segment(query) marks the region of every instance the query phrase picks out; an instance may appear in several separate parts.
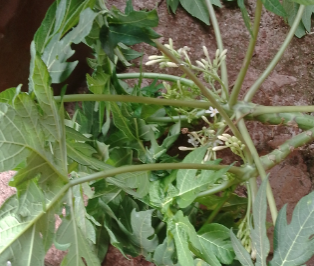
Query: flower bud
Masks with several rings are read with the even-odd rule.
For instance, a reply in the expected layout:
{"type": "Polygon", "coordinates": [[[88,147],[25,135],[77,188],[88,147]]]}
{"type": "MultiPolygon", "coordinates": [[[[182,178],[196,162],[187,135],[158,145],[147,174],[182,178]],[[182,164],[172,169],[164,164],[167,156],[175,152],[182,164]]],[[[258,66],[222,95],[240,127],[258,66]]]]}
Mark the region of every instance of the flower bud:
{"type": "Polygon", "coordinates": [[[197,60],[196,59],[196,64],[200,67],[205,69],[206,68],[205,65],[201,62],[197,60]]]}
{"type": "Polygon", "coordinates": [[[227,49],[225,49],[225,51],[224,49],[220,55],[220,60],[223,60],[221,58],[226,55],[227,51],[227,49]]]}
{"type": "Polygon", "coordinates": [[[164,61],[164,59],[156,59],[158,60],[154,60],[146,62],[145,65],[149,66],[150,65],[151,65],[164,61]]]}
{"type": "Polygon", "coordinates": [[[152,55],[153,56],[149,56],[148,59],[151,60],[160,59],[164,57],[165,56],[152,55]]]}
{"type": "Polygon", "coordinates": [[[225,133],[221,135],[225,137],[227,138],[231,138],[231,135],[225,133]]]}
{"type": "Polygon", "coordinates": [[[218,58],[220,53],[220,50],[218,48],[216,51],[215,58],[218,58]]]}
{"type": "Polygon", "coordinates": [[[224,149],[228,147],[225,146],[215,146],[217,147],[213,147],[212,150],[215,151],[223,150],[224,149]]]}
{"type": "Polygon", "coordinates": [[[217,138],[226,142],[228,141],[228,138],[224,136],[218,136],[217,138]]]}
{"type": "Polygon", "coordinates": [[[178,149],[182,151],[194,150],[195,148],[186,147],[182,146],[179,146],[178,149]]]}
{"type": "Polygon", "coordinates": [[[204,55],[208,58],[206,59],[209,59],[209,54],[207,49],[206,46],[201,47],[203,48],[204,55]]]}
{"type": "Polygon", "coordinates": [[[165,65],[169,67],[178,67],[178,65],[172,62],[167,62],[165,65]]]}

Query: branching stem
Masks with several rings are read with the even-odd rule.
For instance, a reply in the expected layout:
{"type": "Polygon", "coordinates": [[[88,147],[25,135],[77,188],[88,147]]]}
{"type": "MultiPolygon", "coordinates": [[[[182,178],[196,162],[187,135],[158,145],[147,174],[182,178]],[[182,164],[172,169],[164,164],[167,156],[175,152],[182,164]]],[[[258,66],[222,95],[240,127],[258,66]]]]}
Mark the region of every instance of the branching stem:
{"type": "Polygon", "coordinates": [[[238,96],[240,91],[251,60],[253,54],[257,39],[258,35],[262,10],[263,5],[261,0],[257,0],[256,4],[255,15],[254,23],[253,27],[253,31],[245,58],[240,71],[235,82],[235,84],[232,90],[231,95],[229,101],[229,106],[231,107],[235,104],[236,104],[238,96]]]}
{"type": "Polygon", "coordinates": [[[292,26],[285,40],[277,53],[271,62],[263,73],[250,88],[244,98],[244,101],[248,101],[247,102],[251,101],[253,97],[261,85],[269,75],[271,72],[275,67],[281,58],[283,54],[287,48],[293,37],[302,17],[305,7],[304,5],[300,5],[299,9],[292,26]]]}
{"type": "MultiPolygon", "coordinates": [[[[257,168],[259,174],[263,181],[267,177],[267,175],[260,158],[255,147],[253,142],[248,132],[243,119],[241,119],[238,123],[240,131],[245,139],[255,164],[257,168]]],[[[273,224],[275,224],[278,213],[277,211],[276,204],[272,191],[268,181],[267,187],[267,191],[266,192],[270,210],[273,222],[273,224]]],[[[241,117],[242,114],[239,112],[237,112],[237,117],[241,117]]],[[[253,198],[256,195],[252,195],[253,198]]]]}

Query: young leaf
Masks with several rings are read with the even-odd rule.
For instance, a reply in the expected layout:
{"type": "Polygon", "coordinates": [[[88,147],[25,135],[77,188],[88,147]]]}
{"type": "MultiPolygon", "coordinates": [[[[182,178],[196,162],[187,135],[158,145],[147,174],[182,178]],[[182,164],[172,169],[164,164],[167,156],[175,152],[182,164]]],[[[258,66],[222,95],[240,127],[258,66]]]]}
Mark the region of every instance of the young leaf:
{"type": "Polygon", "coordinates": [[[253,220],[254,228],[255,229],[251,228],[251,235],[253,247],[256,251],[256,266],[266,266],[267,264],[266,259],[268,255],[270,247],[269,242],[267,235],[266,222],[267,201],[266,200],[266,190],[268,179],[265,179],[259,189],[254,202],[253,207],[253,220]]]}
{"type": "Polygon", "coordinates": [[[242,266],[254,266],[254,264],[252,262],[251,257],[250,255],[242,245],[240,241],[234,234],[231,229],[230,231],[230,235],[233,248],[237,258],[240,262],[242,266]]]}
{"type": "Polygon", "coordinates": [[[230,237],[229,229],[219,224],[208,224],[203,227],[198,233],[200,245],[201,245],[202,257],[206,262],[213,266],[216,265],[221,265],[221,263],[227,264],[231,264],[234,258],[234,254],[231,242],[229,239],[230,237]]]}
{"type": "Polygon", "coordinates": [[[291,265],[300,265],[306,262],[313,256],[314,252],[313,240],[314,228],[313,220],[314,218],[314,192],[312,192],[300,200],[294,209],[291,223],[287,226],[286,213],[286,204],[280,211],[276,221],[274,239],[274,255],[272,260],[269,264],[270,266],[279,265],[286,266],[291,265]]]}

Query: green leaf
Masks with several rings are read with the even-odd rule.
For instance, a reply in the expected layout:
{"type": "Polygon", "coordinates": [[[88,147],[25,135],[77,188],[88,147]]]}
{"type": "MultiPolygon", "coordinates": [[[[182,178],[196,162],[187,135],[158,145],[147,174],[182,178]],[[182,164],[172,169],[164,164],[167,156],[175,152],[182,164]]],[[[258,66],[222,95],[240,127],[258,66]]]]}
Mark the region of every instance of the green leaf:
{"type": "Polygon", "coordinates": [[[126,45],[132,45],[144,42],[153,46],[156,44],[150,39],[156,39],[160,37],[160,36],[150,28],[138,27],[126,24],[127,25],[119,25],[115,24],[108,27],[105,24],[101,29],[99,38],[101,42],[103,49],[112,62],[114,57],[114,52],[113,50],[117,45],[120,42],[126,45]]]}
{"type": "MultiPolygon", "coordinates": [[[[299,8],[299,4],[292,2],[289,0],[283,0],[283,6],[287,14],[287,17],[288,23],[291,27],[293,23],[297,14],[299,8]]],[[[295,35],[299,38],[303,37],[305,34],[306,33],[305,30],[303,23],[299,23],[299,24],[295,32],[295,35]]]]}
{"type": "MultiPolygon", "coordinates": [[[[19,239],[14,242],[10,245],[10,249],[6,249],[5,251],[0,253],[0,265],[7,265],[7,261],[11,261],[12,265],[21,266],[40,266],[44,265],[45,249],[42,239],[40,235],[41,233],[36,225],[33,225],[20,236],[19,239]]],[[[24,226],[25,228],[25,223],[18,221],[16,217],[8,216],[6,218],[0,221],[0,233],[1,241],[5,246],[8,242],[7,241],[15,238],[15,235],[19,233],[24,226]],[[5,242],[2,241],[5,240],[5,242]]],[[[4,247],[0,244],[0,251],[4,247]]]]}
{"type": "Polygon", "coordinates": [[[0,93],[0,102],[7,103],[10,105],[12,105],[14,100],[14,98],[16,94],[16,88],[10,88],[5,90],[0,93]]]}
{"type": "MultiPolygon", "coordinates": [[[[198,170],[196,169],[180,169],[177,173],[177,184],[176,186],[178,190],[177,200],[178,204],[181,208],[184,208],[191,204],[195,199],[200,191],[206,190],[208,186],[216,182],[218,178],[220,178],[224,173],[228,171],[228,167],[225,168],[218,171],[206,170],[202,170],[200,174],[197,174],[198,170]]],[[[201,163],[207,150],[207,147],[202,147],[193,151],[184,158],[183,162],[188,163],[201,163]]]]}
{"type": "Polygon", "coordinates": [[[142,56],[145,53],[139,52],[138,52],[126,46],[124,46],[128,48],[124,48],[120,47],[120,49],[123,55],[127,61],[129,61],[137,58],[142,56]]]}
{"type": "Polygon", "coordinates": [[[67,245],[65,244],[71,243],[71,244],[66,255],[62,261],[61,266],[85,266],[84,260],[88,266],[99,266],[101,265],[99,260],[93,251],[92,247],[80,228],[78,226],[75,219],[72,215],[69,219],[63,217],[62,222],[56,234],[56,241],[62,245],[67,245]]]}
{"type": "Polygon", "coordinates": [[[313,256],[314,252],[313,242],[314,226],[313,222],[314,216],[314,191],[300,200],[296,206],[293,212],[291,223],[287,226],[286,211],[286,204],[280,211],[276,221],[274,237],[274,256],[269,265],[271,266],[278,265],[300,265],[308,261],[313,256]]]}
{"type": "Polygon", "coordinates": [[[221,265],[221,263],[227,264],[231,264],[234,258],[234,254],[231,242],[229,239],[230,235],[229,229],[219,224],[208,224],[203,227],[198,233],[200,245],[201,245],[202,257],[206,262],[213,266],[216,265],[221,265]]]}
{"type": "Polygon", "coordinates": [[[234,234],[231,228],[230,233],[230,235],[232,243],[233,248],[237,258],[243,266],[254,266],[254,264],[252,262],[251,257],[250,255],[242,245],[240,241],[234,234]]]}
{"type": "Polygon", "coordinates": [[[66,126],[65,127],[65,128],[67,139],[71,140],[80,141],[87,142],[85,141],[90,141],[90,139],[89,139],[79,132],[77,131],[73,128],[66,126]]]}
{"type": "Polygon", "coordinates": [[[302,22],[307,32],[311,32],[311,21],[312,13],[314,13],[314,5],[310,5],[312,6],[306,6],[304,12],[302,16],[302,22]]]}
{"type": "Polygon", "coordinates": [[[108,82],[110,80],[110,76],[104,73],[100,69],[92,75],[94,76],[92,77],[88,74],[86,74],[86,77],[88,88],[92,93],[97,94],[103,94],[105,90],[105,86],[108,82]]]}
{"type": "Polygon", "coordinates": [[[168,222],[168,228],[173,236],[177,252],[178,259],[181,266],[189,266],[194,265],[193,255],[189,248],[189,243],[195,248],[199,250],[200,248],[199,240],[194,228],[191,224],[187,217],[184,217],[182,211],[178,211],[174,217],[168,222]]]}
{"type": "Polygon", "coordinates": [[[116,178],[107,178],[107,181],[121,188],[126,192],[137,197],[141,198],[148,194],[150,186],[149,177],[150,179],[150,172],[148,171],[143,171],[141,172],[133,172],[121,174],[117,175],[116,178]],[[134,189],[138,189],[135,192],[134,189]]]}
{"type": "Polygon", "coordinates": [[[285,17],[287,16],[287,12],[286,14],[285,10],[279,1],[280,0],[262,0],[262,2],[265,8],[271,12],[275,14],[280,16],[285,17]]]}
{"type": "Polygon", "coordinates": [[[261,187],[259,189],[253,204],[253,220],[254,228],[255,229],[251,228],[251,237],[253,246],[256,251],[256,266],[266,266],[267,264],[266,260],[270,249],[269,242],[267,235],[266,222],[266,215],[267,207],[266,194],[266,190],[268,179],[265,179],[262,183],[261,187]]]}
{"type": "Polygon", "coordinates": [[[151,224],[152,214],[154,210],[150,210],[137,212],[134,208],[131,214],[131,223],[133,232],[131,240],[140,250],[139,254],[146,255],[150,252],[153,252],[158,245],[158,240],[154,230],[151,224]]]}
{"type": "Polygon", "coordinates": [[[209,16],[208,10],[204,0],[180,0],[180,3],[186,11],[192,15],[192,16],[197,18],[203,22],[207,25],[210,25],[209,16]]]}
{"type": "Polygon", "coordinates": [[[44,19],[35,34],[34,39],[36,50],[40,55],[43,53],[44,49],[48,43],[52,36],[54,25],[56,19],[55,14],[56,16],[57,2],[54,2],[49,8],[46,14],[44,19]]]}
{"type": "Polygon", "coordinates": [[[59,83],[65,80],[71,73],[79,61],[71,62],[66,62],[74,53],[70,46],[71,42],[77,44],[83,41],[84,39],[89,33],[92,27],[94,19],[98,15],[89,8],[80,13],[80,20],[78,25],[61,39],[62,35],[61,33],[54,35],[54,36],[44,50],[42,58],[45,63],[50,74],[52,79],[52,83],[59,83]]]}
{"type": "Polygon", "coordinates": [[[134,27],[157,27],[158,25],[158,18],[157,11],[153,10],[149,12],[141,11],[136,11],[132,10],[127,14],[122,14],[118,9],[114,8],[110,11],[112,11],[112,17],[108,18],[109,23],[116,24],[126,25],[130,25],[134,27]]]}
{"type": "Polygon", "coordinates": [[[175,263],[177,260],[175,256],[176,255],[175,250],[175,248],[173,240],[172,240],[167,237],[166,237],[163,243],[158,246],[155,250],[153,257],[153,260],[156,265],[161,266],[179,266],[179,264],[175,263]]]}
{"type": "Polygon", "coordinates": [[[169,11],[169,9],[174,13],[176,13],[177,8],[179,4],[179,0],[167,0],[167,5],[169,11]]]}
{"type": "Polygon", "coordinates": [[[314,5],[314,0],[292,0],[290,1],[295,2],[299,4],[307,6],[314,5]]]}
{"type": "Polygon", "coordinates": [[[115,102],[111,102],[110,104],[112,112],[114,125],[124,134],[124,136],[130,140],[134,140],[136,139],[130,127],[129,122],[122,113],[120,108],[119,107],[115,102]]]}
{"type": "Polygon", "coordinates": [[[237,0],[237,3],[241,11],[243,20],[244,20],[245,25],[249,32],[252,37],[253,35],[252,29],[251,22],[248,12],[244,3],[244,0],[237,0]]]}

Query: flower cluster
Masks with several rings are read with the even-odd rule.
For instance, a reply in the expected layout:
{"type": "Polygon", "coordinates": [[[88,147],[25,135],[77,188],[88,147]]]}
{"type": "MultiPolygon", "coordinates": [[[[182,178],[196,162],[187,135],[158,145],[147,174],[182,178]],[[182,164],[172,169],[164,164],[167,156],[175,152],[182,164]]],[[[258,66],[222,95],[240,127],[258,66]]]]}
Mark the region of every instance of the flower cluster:
{"type": "Polygon", "coordinates": [[[221,50],[217,49],[215,54],[215,58],[212,63],[211,61],[208,52],[207,48],[204,45],[203,47],[203,51],[206,57],[206,59],[197,60],[196,63],[199,67],[208,72],[213,72],[213,70],[216,74],[216,72],[222,63],[226,58],[226,56],[227,50],[219,51],[221,50]]]}
{"type": "MultiPolygon", "coordinates": [[[[186,46],[183,47],[178,50],[175,50],[173,45],[173,41],[170,37],[169,42],[169,44],[165,44],[165,47],[168,48],[171,53],[184,64],[191,66],[192,64],[189,56],[188,53],[190,50],[190,48],[186,46]]],[[[162,53],[162,55],[153,55],[148,57],[149,61],[146,62],[145,65],[152,65],[158,63],[159,63],[160,67],[160,68],[171,67],[178,67],[178,65],[170,61],[170,60],[166,55],[162,53]]]]}
{"type": "Polygon", "coordinates": [[[225,142],[225,145],[223,146],[218,146],[213,148],[213,151],[218,151],[226,148],[230,148],[231,151],[235,154],[239,156],[244,160],[243,152],[242,152],[245,147],[245,146],[237,137],[229,135],[230,134],[223,134],[217,138],[225,142]]]}

